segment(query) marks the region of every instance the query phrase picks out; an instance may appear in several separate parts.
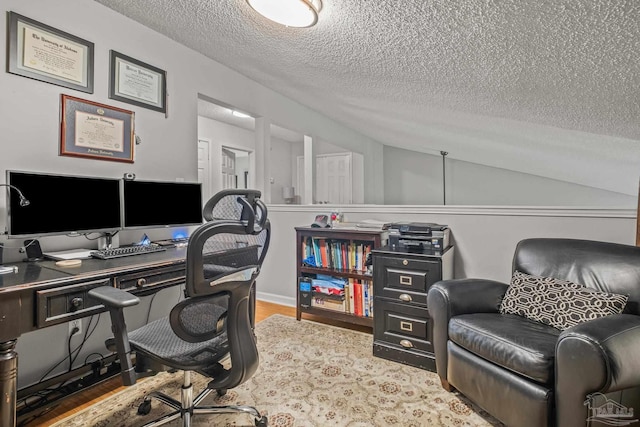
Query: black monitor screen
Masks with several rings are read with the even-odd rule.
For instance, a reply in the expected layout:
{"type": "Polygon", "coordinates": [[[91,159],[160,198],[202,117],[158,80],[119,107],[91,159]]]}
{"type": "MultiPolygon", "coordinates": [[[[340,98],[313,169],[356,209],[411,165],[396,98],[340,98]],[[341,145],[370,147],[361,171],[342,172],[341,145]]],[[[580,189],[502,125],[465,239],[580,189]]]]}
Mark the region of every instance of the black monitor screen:
{"type": "Polygon", "coordinates": [[[33,236],[108,231],[114,231],[121,228],[121,212],[120,183],[119,179],[62,175],[16,171],[7,171],[7,183],[16,188],[7,190],[7,229],[9,236],[33,236]],[[20,194],[14,189],[18,189],[29,203],[25,206],[21,206],[20,194]]]}
{"type": "Polygon", "coordinates": [[[124,219],[124,228],[179,226],[202,224],[202,199],[200,183],[125,180],[123,183],[124,219]]]}

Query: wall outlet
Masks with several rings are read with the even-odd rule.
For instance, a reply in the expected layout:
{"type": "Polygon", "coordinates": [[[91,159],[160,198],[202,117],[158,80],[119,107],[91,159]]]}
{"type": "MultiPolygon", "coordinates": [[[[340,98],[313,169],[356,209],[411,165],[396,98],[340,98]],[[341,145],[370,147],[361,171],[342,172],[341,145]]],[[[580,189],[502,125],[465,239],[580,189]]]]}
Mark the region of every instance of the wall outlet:
{"type": "Polygon", "coordinates": [[[77,326],[78,330],[74,335],[75,336],[82,334],[82,319],[76,319],[69,322],[69,336],[71,336],[73,330],[74,330],[77,326]]]}

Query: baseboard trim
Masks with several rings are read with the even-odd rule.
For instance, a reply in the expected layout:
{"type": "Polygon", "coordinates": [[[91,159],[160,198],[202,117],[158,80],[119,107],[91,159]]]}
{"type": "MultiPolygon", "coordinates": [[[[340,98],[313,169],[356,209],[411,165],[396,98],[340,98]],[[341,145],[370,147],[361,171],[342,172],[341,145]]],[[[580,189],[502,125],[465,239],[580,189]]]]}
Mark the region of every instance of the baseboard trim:
{"type": "Polygon", "coordinates": [[[256,294],[256,299],[267,302],[279,304],[285,306],[292,307],[296,307],[296,299],[293,297],[288,297],[276,294],[268,293],[257,291],[256,294]]]}

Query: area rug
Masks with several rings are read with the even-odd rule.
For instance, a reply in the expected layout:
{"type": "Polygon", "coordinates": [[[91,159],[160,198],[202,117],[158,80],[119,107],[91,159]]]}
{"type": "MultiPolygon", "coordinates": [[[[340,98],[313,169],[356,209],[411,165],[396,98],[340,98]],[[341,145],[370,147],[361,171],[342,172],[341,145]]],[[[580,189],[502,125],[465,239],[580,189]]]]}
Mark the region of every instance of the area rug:
{"type": "MultiPolygon", "coordinates": [[[[439,378],[433,373],[372,356],[373,335],[304,320],[300,321],[282,315],[272,315],[256,325],[260,358],[259,369],[250,380],[221,397],[211,394],[202,404],[248,404],[256,407],[268,416],[269,427],[342,426],[362,427],[367,426],[437,427],[488,426],[502,426],[499,422],[457,393],[450,393],[441,388],[439,378]]],[[[54,425],[58,427],[90,426],[103,427],[139,426],[171,410],[154,400],[151,413],[144,416],[137,415],[137,408],[145,393],[158,389],[178,399],[182,376],[178,373],[163,373],[142,381],[54,425]]],[[[208,415],[194,416],[193,426],[253,426],[253,420],[246,414],[208,415]]],[[[197,394],[207,382],[206,378],[195,373],[193,378],[197,394]]],[[[177,420],[167,425],[176,426],[181,424],[177,420]]]]}

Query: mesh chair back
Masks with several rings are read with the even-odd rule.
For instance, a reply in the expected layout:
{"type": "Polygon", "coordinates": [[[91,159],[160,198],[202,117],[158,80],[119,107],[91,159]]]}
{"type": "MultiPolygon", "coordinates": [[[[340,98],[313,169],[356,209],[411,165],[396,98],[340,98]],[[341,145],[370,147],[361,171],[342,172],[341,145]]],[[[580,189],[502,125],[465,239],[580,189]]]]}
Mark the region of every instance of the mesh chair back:
{"type": "Polygon", "coordinates": [[[205,206],[203,215],[208,221],[193,232],[190,238],[187,253],[187,271],[186,292],[187,296],[205,295],[226,290],[245,282],[252,283],[258,274],[268,248],[270,237],[270,224],[267,217],[267,209],[260,199],[260,193],[256,190],[225,190],[215,195],[205,206]]]}

